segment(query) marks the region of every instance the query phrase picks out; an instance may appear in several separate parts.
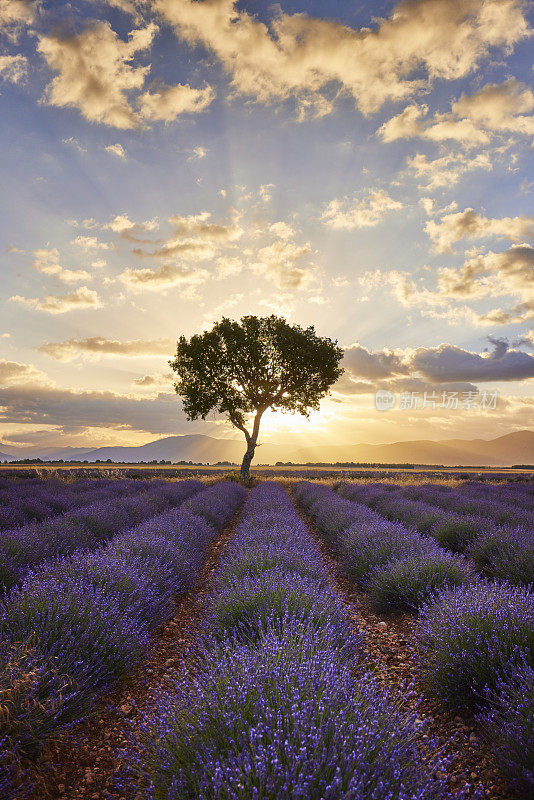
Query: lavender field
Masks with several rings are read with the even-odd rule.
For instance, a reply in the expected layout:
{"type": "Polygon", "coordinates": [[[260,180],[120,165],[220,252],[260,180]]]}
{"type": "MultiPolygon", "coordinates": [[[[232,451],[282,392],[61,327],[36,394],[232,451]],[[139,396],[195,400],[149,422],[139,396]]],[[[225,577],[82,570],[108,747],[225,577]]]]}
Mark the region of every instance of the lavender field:
{"type": "Polygon", "coordinates": [[[90,478],[4,477],[0,484],[0,797],[10,800],[401,800],[484,798],[499,800],[534,797],[534,485],[530,482],[383,482],[303,479],[300,472],[280,481],[262,480],[249,490],[230,480],[90,478]]]}

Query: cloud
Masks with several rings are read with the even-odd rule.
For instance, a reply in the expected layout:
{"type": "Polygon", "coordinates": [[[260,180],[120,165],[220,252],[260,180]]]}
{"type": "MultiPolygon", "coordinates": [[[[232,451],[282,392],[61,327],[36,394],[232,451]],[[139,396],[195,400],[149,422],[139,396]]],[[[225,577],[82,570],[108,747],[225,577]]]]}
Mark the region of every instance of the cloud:
{"type": "Polygon", "coordinates": [[[442,268],[438,273],[438,290],[441,295],[449,297],[460,297],[508,294],[530,295],[533,291],[534,257],[534,248],[527,244],[520,244],[500,253],[489,252],[471,257],[459,268],[442,268]]]}
{"type": "Polygon", "coordinates": [[[513,344],[514,347],[518,347],[523,346],[534,349],[534,330],[530,330],[518,337],[518,338],[513,344]]]}
{"type": "Polygon", "coordinates": [[[435,114],[430,121],[425,119],[428,112],[428,105],[410,104],[401,113],[383,124],[378,132],[384,142],[391,142],[400,139],[421,138],[437,142],[448,140],[456,140],[467,146],[486,144],[490,141],[490,136],[485,132],[479,129],[472,121],[465,119],[457,120],[449,114],[435,114]]]}
{"type": "Polygon", "coordinates": [[[109,153],[118,157],[122,159],[126,159],[126,151],[120,143],[109,145],[104,148],[109,153]]]}
{"type": "Polygon", "coordinates": [[[321,217],[323,223],[335,229],[360,229],[366,227],[374,227],[380,222],[387,211],[400,209],[404,205],[400,202],[392,199],[385,190],[369,190],[367,198],[359,200],[355,197],[350,200],[347,196],[341,200],[333,199],[326,207],[321,217]]]}
{"type": "Polygon", "coordinates": [[[397,101],[425,88],[435,79],[456,80],[468,74],[496,47],[510,49],[529,34],[521,0],[421,0],[404,0],[396,5],[388,18],[377,20],[374,28],[353,28],[335,21],[279,12],[268,25],[259,21],[245,10],[238,10],[234,0],[179,0],[156,0],[154,6],[175,29],[177,35],[192,45],[201,44],[215,54],[231,76],[234,91],[265,103],[295,98],[301,118],[309,113],[322,116],[331,112],[334,102],[325,90],[333,86],[341,94],[351,96],[364,114],[373,113],[389,100],[397,101]]]}
{"type": "Polygon", "coordinates": [[[470,352],[450,344],[442,344],[436,348],[419,348],[411,355],[410,364],[413,369],[432,382],[446,382],[467,380],[477,382],[523,380],[534,377],[534,356],[517,350],[510,350],[505,340],[492,340],[494,348],[491,354],[481,354],[470,352]]]}
{"type": "Polygon", "coordinates": [[[310,265],[302,266],[298,264],[312,252],[309,244],[301,245],[285,241],[278,240],[260,249],[257,254],[257,261],[252,264],[252,269],[272,280],[282,290],[303,288],[308,284],[314,267],[310,265]]]}
{"type": "Polygon", "coordinates": [[[41,352],[59,361],[70,361],[80,356],[87,355],[91,357],[109,356],[116,357],[136,357],[168,355],[175,349],[175,340],[161,338],[152,340],[131,340],[123,341],[109,339],[99,336],[82,339],[71,339],[66,341],[45,343],[36,349],[41,352]]]}
{"type": "Polygon", "coordinates": [[[219,256],[216,262],[218,275],[223,278],[236,275],[242,271],[244,267],[243,261],[239,258],[234,256],[219,256]]]}
{"type": "Polygon", "coordinates": [[[463,211],[444,215],[439,221],[429,220],[425,226],[425,230],[432,240],[436,252],[451,252],[454,243],[464,238],[474,239],[495,236],[516,242],[520,242],[528,238],[534,238],[534,216],[528,217],[524,216],[497,218],[488,218],[475,212],[473,208],[468,208],[463,211]]]}
{"type": "Polygon", "coordinates": [[[397,381],[397,391],[416,390],[407,388],[406,379],[447,386],[456,383],[467,382],[471,384],[485,382],[525,380],[534,376],[534,356],[510,347],[506,340],[488,337],[493,347],[491,352],[476,353],[448,343],[443,343],[436,347],[420,347],[415,349],[371,351],[359,344],[355,344],[345,349],[343,363],[350,380],[357,379],[356,386],[352,386],[352,392],[374,391],[378,382],[392,379],[397,381]],[[404,388],[399,389],[399,381],[404,388]]]}
{"type": "Polygon", "coordinates": [[[477,392],[477,385],[464,381],[458,382],[433,383],[420,377],[391,377],[384,379],[378,379],[373,381],[361,380],[351,377],[350,373],[346,373],[335,385],[334,390],[336,394],[347,396],[353,396],[375,394],[378,389],[384,389],[393,393],[413,392],[418,393],[426,392],[430,395],[435,394],[439,403],[442,393],[457,392],[477,392]]]}
{"type": "Polygon", "coordinates": [[[33,267],[41,273],[53,276],[65,282],[71,283],[83,280],[90,280],[91,276],[86,270],[74,270],[66,269],[59,264],[59,252],[57,248],[46,249],[45,248],[34,250],[34,256],[33,267]]]}
{"type": "Polygon", "coordinates": [[[157,218],[150,219],[143,222],[132,222],[126,214],[121,214],[116,216],[108,223],[101,226],[105,230],[111,230],[116,233],[120,234],[122,238],[135,242],[142,243],[149,243],[153,240],[140,238],[140,234],[147,232],[152,232],[158,229],[159,225],[157,218]]]}
{"type": "Polygon", "coordinates": [[[87,428],[107,428],[123,431],[135,430],[156,434],[170,434],[191,429],[191,423],[186,423],[185,418],[180,418],[181,404],[174,393],[160,393],[156,396],[144,399],[107,391],[78,391],[73,389],[42,385],[27,381],[16,385],[0,387],[0,420],[6,424],[54,425],[68,431],[80,431],[87,428]]]}
{"type": "MultiPolygon", "coordinates": [[[[138,430],[156,434],[190,432],[192,426],[181,413],[181,403],[172,388],[171,375],[167,382],[168,392],[161,392],[149,398],[109,391],[89,391],[57,386],[48,376],[31,364],[26,364],[0,359],[0,423],[13,424],[58,426],[62,433],[82,432],[91,428],[108,428],[120,431],[138,430]]],[[[176,344],[173,340],[170,352],[174,350],[176,344]]]]}
{"type": "Polygon", "coordinates": [[[39,3],[35,0],[0,0],[0,33],[7,35],[12,41],[16,41],[23,29],[34,22],[39,3]]]}
{"type": "Polygon", "coordinates": [[[526,321],[534,317],[534,297],[532,275],[534,271],[534,247],[527,244],[518,244],[499,254],[491,251],[484,254],[477,253],[468,257],[459,268],[441,268],[437,270],[437,284],[435,289],[422,287],[400,272],[374,273],[372,287],[389,284],[396,299],[405,306],[418,308],[424,315],[458,324],[468,322],[474,325],[499,325],[526,321]],[[469,306],[451,307],[449,301],[473,300],[504,295],[516,296],[519,301],[509,307],[494,308],[480,313],[469,306]]]}
{"type": "Polygon", "coordinates": [[[160,120],[168,123],[174,120],[178,115],[186,113],[200,113],[206,110],[215,98],[215,91],[211,86],[207,86],[202,89],[194,89],[188,84],[179,84],[175,86],[162,86],[156,91],[144,93],[139,99],[140,115],[146,120],[160,120]]]}
{"type": "Polygon", "coordinates": [[[225,225],[215,224],[210,221],[211,214],[205,211],[199,214],[186,216],[178,215],[171,216],[168,220],[174,229],[174,234],[159,244],[155,249],[148,251],[138,248],[131,251],[140,258],[164,258],[179,257],[194,260],[200,260],[214,257],[221,246],[225,246],[239,239],[243,233],[242,229],[234,222],[225,225]]]}
{"type": "Polygon", "coordinates": [[[188,288],[205,282],[210,274],[204,269],[193,269],[182,266],[175,266],[167,264],[155,269],[126,269],[119,275],[119,279],[130,289],[141,291],[145,290],[158,291],[171,288],[180,287],[188,288]]]}
{"type": "Polygon", "coordinates": [[[452,112],[456,117],[468,119],[490,131],[499,132],[512,132],[521,134],[534,135],[534,115],[525,116],[525,112],[534,112],[534,93],[529,87],[512,77],[500,84],[487,84],[479,90],[470,96],[463,94],[458,101],[452,103],[452,112]]]}
{"type": "Polygon", "coordinates": [[[206,147],[200,146],[196,146],[192,151],[191,155],[189,156],[188,161],[195,161],[203,159],[207,155],[208,151],[206,147]]]}
{"type": "Polygon", "coordinates": [[[473,325],[500,325],[524,322],[534,318],[534,301],[525,301],[506,309],[500,308],[493,309],[485,313],[476,313],[468,309],[468,315],[473,325]]]}
{"type": "Polygon", "coordinates": [[[424,209],[427,216],[432,216],[434,209],[434,200],[429,197],[421,197],[419,200],[419,205],[424,209]]]}
{"type": "Polygon", "coordinates": [[[8,385],[20,383],[24,383],[30,380],[34,381],[39,380],[46,376],[32,365],[24,364],[18,362],[8,361],[4,359],[0,359],[0,385],[8,385]]]}
{"type": "Polygon", "coordinates": [[[132,129],[142,127],[143,121],[129,103],[128,93],[142,88],[150,66],[132,66],[132,60],[136,54],[149,49],[156,31],[154,23],[130,32],[128,41],[121,40],[107,22],[98,22],[78,34],[67,36],[56,34],[40,37],[37,49],[46,60],[49,67],[58,73],[46,89],[44,100],[53,106],[77,108],[87,120],[122,129],[132,129]]]}
{"type": "Polygon", "coordinates": [[[71,136],[72,137],[64,138],[62,139],[62,143],[68,145],[75,147],[79,152],[83,153],[87,153],[87,148],[84,147],[76,138],[71,136]]]}
{"type": "Polygon", "coordinates": [[[183,259],[194,260],[202,260],[214,257],[216,250],[213,243],[184,237],[170,239],[154,250],[148,251],[138,248],[133,249],[132,253],[139,258],[162,258],[167,259],[179,257],[183,259]]]}
{"type": "Polygon", "coordinates": [[[464,174],[475,169],[491,170],[492,166],[489,156],[486,152],[480,152],[474,158],[462,153],[449,153],[435,159],[429,159],[425,154],[419,153],[412,157],[408,157],[406,161],[408,170],[414,173],[415,178],[419,180],[422,187],[429,190],[456,184],[464,174]]]}
{"type": "Polygon", "coordinates": [[[62,296],[48,295],[42,300],[35,298],[26,298],[19,295],[12,296],[10,300],[26,305],[40,311],[42,311],[52,314],[61,314],[72,310],[95,309],[101,308],[102,304],[96,291],[92,290],[84,286],[71,293],[62,296]]]}
{"type": "Polygon", "coordinates": [[[24,56],[20,55],[11,56],[9,55],[0,55],[0,80],[7,81],[14,83],[19,83],[27,76],[28,68],[28,61],[24,56]]]}
{"type": "Polygon", "coordinates": [[[88,252],[92,250],[101,249],[107,250],[112,248],[109,243],[101,242],[95,237],[89,236],[84,236],[80,235],[70,242],[75,245],[81,248],[84,252],[88,252]]]}
{"type": "Polygon", "coordinates": [[[272,183],[267,183],[265,184],[261,184],[259,190],[259,195],[261,199],[265,203],[269,203],[272,199],[272,191],[276,186],[272,183]]]}
{"type": "Polygon", "coordinates": [[[359,344],[354,344],[344,349],[343,366],[352,374],[357,377],[371,380],[391,377],[396,374],[407,374],[408,370],[403,364],[402,353],[395,353],[394,351],[386,350],[372,352],[359,344]]]}
{"type": "Polygon", "coordinates": [[[93,2],[101,3],[117,9],[132,16],[138,23],[141,19],[141,15],[139,13],[138,8],[147,4],[148,0],[93,0],[93,2]]]}
{"type": "Polygon", "coordinates": [[[534,94],[531,89],[513,77],[500,84],[487,84],[479,90],[471,95],[462,94],[461,99],[451,102],[451,111],[446,113],[437,113],[428,119],[428,105],[410,104],[400,113],[384,123],[377,134],[387,143],[399,139],[421,138],[433,141],[456,140],[465,146],[470,147],[488,143],[494,134],[511,133],[534,135],[534,115],[526,113],[534,111],[534,94]]]}
{"type": "Polygon", "coordinates": [[[210,212],[203,212],[199,214],[187,216],[175,215],[171,216],[168,221],[173,225],[176,234],[182,236],[198,236],[204,240],[230,242],[235,241],[240,238],[243,232],[241,228],[235,223],[224,225],[215,224],[209,221],[211,216],[210,212]]]}
{"type": "Polygon", "coordinates": [[[287,223],[283,221],[278,221],[269,225],[269,231],[279,238],[286,241],[290,239],[295,235],[295,231],[293,227],[287,223]]]}
{"type": "Polygon", "coordinates": [[[134,379],[133,384],[137,386],[148,387],[171,387],[174,377],[173,373],[165,373],[167,374],[147,375],[140,378],[134,379]]]}

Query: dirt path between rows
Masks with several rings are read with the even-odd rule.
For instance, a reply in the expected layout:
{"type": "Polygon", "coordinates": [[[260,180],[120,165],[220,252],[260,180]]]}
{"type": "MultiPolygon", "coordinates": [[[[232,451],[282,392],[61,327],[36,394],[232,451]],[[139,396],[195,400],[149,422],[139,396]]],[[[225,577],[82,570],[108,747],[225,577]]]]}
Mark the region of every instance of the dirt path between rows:
{"type": "Polygon", "coordinates": [[[174,614],[157,632],[152,652],[138,667],[136,671],[113,690],[102,697],[90,717],[47,744],[32,772],[32,781],[35,788],[28,800],[130,800],[133,795],[127,795],[116,788],[115,779],[121,768],[120,751],[131,736],[131,730],[154,705],[157,694],[183,662],[189,646],[197,637],[203,601],[211,575],[217,565],[222,551],[233,534],[241,516],[242,504],[230,523],[209,547],[207,559],[197,587],[177,599],[174,614]]]}
{"type": "Polygon", "coordinates": [[[509,787],[500,776],[487,749],[483,745],[480,736],[480,731],[473,714],[467,712],[451,713],[438,702],[425,697],[419,682],[418,670],[412,647],[417,620],[409,614],[385,615],[374,612],[365,593],[358,590],[340,574],[338,563],[313,524],[312,519],[301,510],[295,500],[292,488],[286,488],[298,512],[307,525],[327,564],[333,584],[343,600],[350,608],[350,613],[357,630],[364,632],[366,649],[371,667],[382,685],[393,691],[401,706],[413,708],[416,702],[415,697],[422,697],[418,710],[418,717],[422,723],[421,745],[424,749],[426,741],[430,738],[437,740],[440,751],[454,759],[446,774],[451,792],[465,788],[466,783],[470,784],[472,794],[478,788],[484,788],[486,800],[511,800],[514,796],[509,787]],[[407,688],[411,683],[415,696],[410,697],[407,688]]]}

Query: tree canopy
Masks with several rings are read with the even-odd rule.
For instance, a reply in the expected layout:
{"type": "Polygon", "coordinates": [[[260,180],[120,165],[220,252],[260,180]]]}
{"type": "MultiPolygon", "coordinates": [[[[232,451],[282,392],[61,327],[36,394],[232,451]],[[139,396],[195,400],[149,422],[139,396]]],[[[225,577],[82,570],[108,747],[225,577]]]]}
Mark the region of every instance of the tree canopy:
{"type": "Polygon", "coordinates": [[[275,316],[259,317],[249,315],[242,318],[239,322],[224,318],[210,330],[194,335],[188,340],[183,336],[179,338],[176,357],[168,363],[177,374],[176,391],[182,398],[184,411],[190,420],[205,419],[210,412],[216,411],[226,416],[233,425],[244,433],[247,447],[241,471],[243,476],[248,476],[250,463],[254,455],[262,414],[268,409],[300,413],[307,417],[311,411],[319,408],[320,401],[344,371],[339,365],[344,351],[331,339],[317,336],[313,326],[306,328],[290,324],[283,318],[275,316]],[[251,431],[246,427],[251,414],[253,418],[251,431]]]}

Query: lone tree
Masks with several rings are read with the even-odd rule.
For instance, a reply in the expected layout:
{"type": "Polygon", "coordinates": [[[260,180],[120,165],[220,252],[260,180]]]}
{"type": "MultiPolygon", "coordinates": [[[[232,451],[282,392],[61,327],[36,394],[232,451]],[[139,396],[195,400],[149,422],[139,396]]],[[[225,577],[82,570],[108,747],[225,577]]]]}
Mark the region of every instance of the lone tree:
{"type": "Polygon", "coordinates": [[[337,346],[337,341],[317,336],[314,327],[305,328],[287,323],[285,319],[272,315],[268,317],[244,316],[239,323],[225,317],[210,330],[191,337],[189,341],[183,336],[178,340],[177,355],[169,364],[177,374],[176,391],[183,399],[183,408],[189,420],[204,419],[212,410],[227,415],[228,420],[245,435],[247,448],[241,466],[241,477],[247,479],[257,443],[262,414],[268,409],[296,412],[308,417],[311,410],[318,410],[320,401],[344,371],[339,365],[344,351],[337,346]]]}

